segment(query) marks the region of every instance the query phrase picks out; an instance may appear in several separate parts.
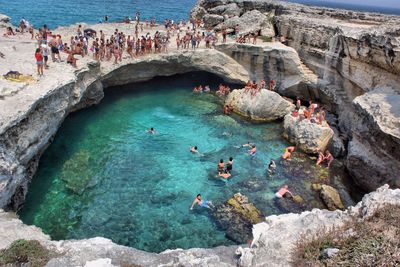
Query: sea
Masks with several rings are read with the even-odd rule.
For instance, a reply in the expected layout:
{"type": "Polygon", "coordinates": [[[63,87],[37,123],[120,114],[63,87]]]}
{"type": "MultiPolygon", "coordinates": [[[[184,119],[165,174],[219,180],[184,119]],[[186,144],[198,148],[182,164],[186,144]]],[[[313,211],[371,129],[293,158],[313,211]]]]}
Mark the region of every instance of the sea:
{"type": "MultiPolygon", "coordinates": [[[[136,12],[140,10],[142,19],[150,19],[155,17],[159,23],[165,19],[172,19],[176,21],[188,18],[190,11],[198,0],[93,0],[89,1],[75,0],[62,1],[58,0],[0,0],[0,13],[5,14],[11,17],[13,24],[17,24],[23,16],[30,21],[34,26],[39,27],[45,24],[51,28],[69,25],[81,22],[90,23],[97,23],[103,21],[105,15],[109,16],[110,21],[121,21],[127,16],[133,18],[136,12]]],[[[337,3],[333,1],[307,0],[293,0],[290,2],[296,2],[304,4],[346,9],[400,15],[400,0],[398,7],[379,7],[379,2],[374,6],[366,6],[348,3],[337,3]]]]}

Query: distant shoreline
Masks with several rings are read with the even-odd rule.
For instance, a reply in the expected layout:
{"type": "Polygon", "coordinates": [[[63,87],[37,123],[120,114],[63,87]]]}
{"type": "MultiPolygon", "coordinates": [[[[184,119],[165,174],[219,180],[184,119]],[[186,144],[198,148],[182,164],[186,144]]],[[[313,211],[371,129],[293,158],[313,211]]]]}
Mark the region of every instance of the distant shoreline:
{"type": "Polygon", "coordinates": [[[297,3],[312,6],[324,7],[329,8],[342,9],[356,11],[361,12],[365,12],[380,13],[390,15],[400,15],[400,8],[386,7],[372,6],[346,3],[342,3],[333,1],[327,1],[322,2],[314,0],[284,0],[284,1],[293,3],[297,3]]]}

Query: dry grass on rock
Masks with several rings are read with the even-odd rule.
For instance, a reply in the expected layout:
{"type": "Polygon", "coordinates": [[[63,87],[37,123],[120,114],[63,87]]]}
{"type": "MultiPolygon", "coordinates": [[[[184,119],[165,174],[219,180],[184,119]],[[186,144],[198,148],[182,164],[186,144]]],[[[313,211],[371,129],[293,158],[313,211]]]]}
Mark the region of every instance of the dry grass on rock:
{"type": "Polygon", "coordinates": [[[298,266],[400,266],[400,206],[388,205],[377,211],[372,217],[365,220],[348,222],[343,228],[326,231],[322,231],[311,238],[304,237],[299,240],[297,247],[292,256],[293,265],[298,266]],[[328,248],[335,248],[340,249],[338,253],[330,258],[325,256],[323,251],[328,248]]]}

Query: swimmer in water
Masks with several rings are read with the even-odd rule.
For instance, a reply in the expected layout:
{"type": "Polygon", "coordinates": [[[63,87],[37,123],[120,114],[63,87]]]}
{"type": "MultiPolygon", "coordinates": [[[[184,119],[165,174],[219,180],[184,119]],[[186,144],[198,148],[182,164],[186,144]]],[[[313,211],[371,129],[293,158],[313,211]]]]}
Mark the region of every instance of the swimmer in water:
{"type": "Polygon", "coordinates": [[[192,147],[190,148],[190,152],[196,154],[194,153],[199,153],[197,146],[192,147]]]}
{"type": "Polygon", "coordinates": [[[243,149],[245,147],[251,147],[255,144],[253,144],[249,142],[247,142],[247,143],[242,145],[243,149]]]}
{"type": "Polygon", "coordinates": [[[226,168],[225,172],[231,173],[233,168],[233,157],[230,157],[228,162],[226,168]]]}
{"type": "Polygon", "coordinates": [[[276,164],[275,161],[271,159],[271,160],[268,166],[268,171],[271,175],[275,170],[276,168],[276,164]]]}
{"type": "Polygon", "coordinates": [[[222,173],[223,172],[225,167],[223,159],[222,158],[218,164],[218,173],[222,173]]]}
{"type": "Polygon", "coordinates": [[[152,126],[148,131],[148,133],[153,134],[157,133],[156,132],[154,128],[152,126]]]}
{"type": "Polygon", "coordinates": [[[219,172],[218,176],[219,176],[225,179],[228,179],[232,176],[231,173],[228,172],[228,170],[223,171],[225,172],[219,172]]]}
{"type": "Polygon", "coordinates": [[[201,207],[208,208],[210,209],[215,206],[211,203],[213,202],[211,201],[204,200],[204,202],[201,197],[201,194],[198,194],[194,200],[191,206],[190,210],[193,210],[193,207],[197,204],[201,207]]]}
{"type": "Polygon", "coordinates": [[[281,198],[285,197],[286,194],[289,194],[292,198],[293,196],[293,195],[288,189],[288,185],[284,185],[283,187],[279,189],[279,191],[275,193],[275,196],[279,198],[281,198]]]}
{"type": "Polygon", "coordinates": [[[252,145],[252,149],[250,150],[249,151],[249,155],[253,157],[256,155],[257,150],[256,145],[252,145]]]}

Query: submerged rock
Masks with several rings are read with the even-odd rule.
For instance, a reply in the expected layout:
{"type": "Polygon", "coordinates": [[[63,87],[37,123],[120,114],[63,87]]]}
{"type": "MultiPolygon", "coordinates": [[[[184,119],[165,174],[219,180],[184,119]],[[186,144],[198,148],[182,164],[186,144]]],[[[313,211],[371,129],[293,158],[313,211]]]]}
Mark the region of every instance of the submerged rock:
{"type": "Polygon", "coordinates": [[[251,238],[251,230],[253,225],[263,221],[263,216],[261,212],[253,205],[255,204],[250,203],[247,197],[237,192],[233,197],[221,205],[216,207],[216,208],[213,212],[213,214],[221,228],[224,229],[228,238],[238,243],[247,243],[251,238]]]}
{"type": "Polygon", "coordinates": [[[326,124],[321,124],[313,123],[305,119],[301,120],[301,122],[299,118],[294,117],[290,114],[285,116],[284,123],[284,137],[294,144],[300,149],[307,153],[316,153],[319,151],[325,151],[332,138],[334,134],[333,130],[326,124]]]}
{"type": "Polygon", "coordinates": [[[339,193],[336,189],[328,185],[322,185],[321,188],[320,195],[329,210],[344,209],[344,206],[339,193]]]}
{"type": "Polygon", "coordinates": [[[66,187],[71,190],[75,193],[81,195],[90,184],[94,175],[91,170],[90,157],[89,153],[86,151],[80,151],[74,155],[67,161],[65,163],[63,167],[61,175],[61,179],[66,182],[66,187]]]}
{"type": "Polygon", "coordinates": [[[245,92],[245,89],[236,89],[231,92],[228,96],[225,103],[233,107],[233,111],[243,116],[251,118],[252,120],[265,121],[273,121],[283,117],[287,114],[294,110],[295,106],[290,102],[286,100],[277,93],[264,89],[260,91],[257,95],[253,97],[250,92],[245,92]]]}

